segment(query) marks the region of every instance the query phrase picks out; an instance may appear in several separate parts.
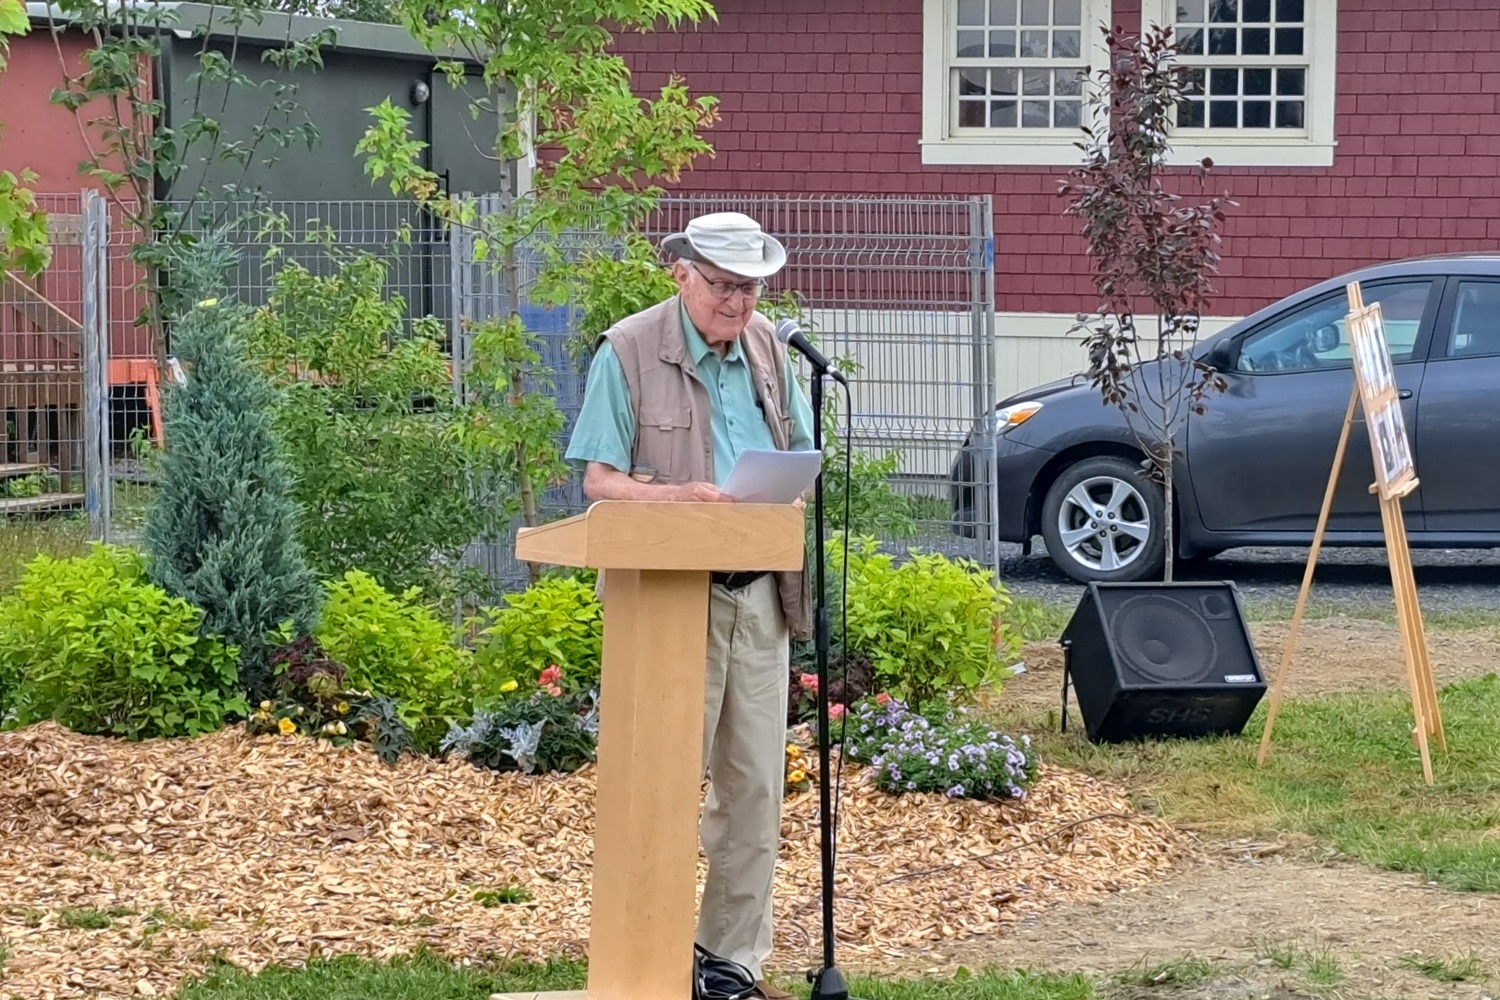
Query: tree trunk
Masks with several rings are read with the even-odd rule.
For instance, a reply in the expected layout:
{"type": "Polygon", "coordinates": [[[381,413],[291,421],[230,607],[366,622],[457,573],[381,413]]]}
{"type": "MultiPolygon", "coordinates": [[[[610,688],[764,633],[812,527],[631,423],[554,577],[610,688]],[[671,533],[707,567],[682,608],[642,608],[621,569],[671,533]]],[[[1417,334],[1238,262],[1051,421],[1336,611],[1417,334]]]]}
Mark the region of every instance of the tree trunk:
{"type": "MultiPolygon", "coordinates": [[[[538,501],[529,469],[530,463],[529,451],[524,441],[516,444],[516,472],[521,498],[523,525],[531,527],[539,524],[538,501]]],[[[503,266],[507,293],[508,316],[512,321],[520,322],[520,271],[516,249],[513,245],[506,247],[503,266]]],[[[523,404],[526,389],[523,374],[518,365],[511,375],[510,406],[518,408],[523,404]]],[[[541,568],[538,564],[527,562],[528,580],[534,584],[540,579],[541,568]]]]}
{"type": "Polygon", "coordinates": [[[1175,450],[1173,439],[1169,435],[1164,443],[1164,454],[1162,464],[1164,491],[1163,529],[1164,535],[1164,583],[1172,583],[1174,576],[1175,552],[1175,538],[1173,508],[1174,485],[1173,478],[1174,454],[1175,450]]]}

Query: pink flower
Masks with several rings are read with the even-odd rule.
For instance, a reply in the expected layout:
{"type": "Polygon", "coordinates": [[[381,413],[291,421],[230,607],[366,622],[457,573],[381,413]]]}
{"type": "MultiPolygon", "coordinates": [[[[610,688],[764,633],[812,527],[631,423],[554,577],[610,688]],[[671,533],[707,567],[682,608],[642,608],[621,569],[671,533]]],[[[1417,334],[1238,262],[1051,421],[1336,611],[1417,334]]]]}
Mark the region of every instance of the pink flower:
{"type": "Polygon", "coordinates": [[[538,679],[538,685],[543,687],[554,686],[560,681],[561,668],[555,664],[547,667],[540,675],[538,679]]]}
{"type": "Polygon", "coordinates": [[[837,720],[843,717],[846,713],[846,707],[842,704],[834,704],[829,707],[829,713],[830,719],[837,720]]]}
{"type": "Polygon", "coordinates": [[[557,697],[561,696],[562,692],[561,688],[555,684],[546,685],[545,690],[550,696],[557,697]]]}
{"type": "Polygon", "coordinates": [[[888,693],[882,692],[875,696],[875,701],[878,705],[885,706],[890,702],[891,699],[888,693]]]}
{"type": "Polygon", "coordinates": [[[805,690],[812,693],[816,693],[818,688],[818,680],[817,675],[809,673],[802,673],[799,678],[799,684],[805,690]]]}

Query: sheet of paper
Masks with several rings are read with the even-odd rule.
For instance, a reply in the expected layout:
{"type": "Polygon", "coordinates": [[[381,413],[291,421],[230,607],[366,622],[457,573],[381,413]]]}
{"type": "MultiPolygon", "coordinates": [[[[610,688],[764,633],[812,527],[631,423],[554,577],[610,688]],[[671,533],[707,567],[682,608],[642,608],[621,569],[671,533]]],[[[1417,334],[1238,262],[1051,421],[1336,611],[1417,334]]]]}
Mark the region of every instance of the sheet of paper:
{"type": "Polygon", "coordinates": [[[766,503],[791,503],[812,488],[821,467],[822,454],[816,450],[794,451],[760,450],[753,449],[742,452],[721,491],[741,502],[766,503]]]}

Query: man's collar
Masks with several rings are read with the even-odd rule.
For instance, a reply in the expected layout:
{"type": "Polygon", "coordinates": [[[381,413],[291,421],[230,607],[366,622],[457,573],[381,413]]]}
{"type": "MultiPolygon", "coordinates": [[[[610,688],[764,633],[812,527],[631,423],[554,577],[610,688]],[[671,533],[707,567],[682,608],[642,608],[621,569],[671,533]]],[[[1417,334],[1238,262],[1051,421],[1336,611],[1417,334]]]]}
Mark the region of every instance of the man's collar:
{"type": "MultiPolygon", "coordinates": [[[[688,353],[695,365],[700,365],[705,357],[713,352],[694,325],[684,304],[679,301],[679,307],[685,342],[688,353]]],[[[724,356],[725,360],[738,361],[743,358],[743,349],[738,339],[731,342],[724,356]]]]}

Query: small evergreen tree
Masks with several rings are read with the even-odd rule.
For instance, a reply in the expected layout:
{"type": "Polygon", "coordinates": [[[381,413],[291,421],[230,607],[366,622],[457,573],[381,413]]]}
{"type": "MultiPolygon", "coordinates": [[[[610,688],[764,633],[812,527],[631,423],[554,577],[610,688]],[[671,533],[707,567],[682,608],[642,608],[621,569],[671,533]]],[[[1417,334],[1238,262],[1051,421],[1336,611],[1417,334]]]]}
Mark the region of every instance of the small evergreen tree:
{"type": "Polygon", "coordinates": [[[307,634],[315,624],[322,592],[296,538],[300,509],[290,497],[291,476],[273,435],[270,385],[243,359],[242,332],[249,318],[245,310],[213,296],[234,253],[217,234],[179,253],[173,277],[188,306],[173,324],[173,346],[186,374],[182,384],[169,384],[164,392],[163,415],[166,443],[159,486],[144,527],[152,580],[169,593],[186,598],[204,611],[203,629],[240,647],[240,680],[253,700],[267,696],[271,686],[269,633],[291,620],[297,636],[307,634]]]}

